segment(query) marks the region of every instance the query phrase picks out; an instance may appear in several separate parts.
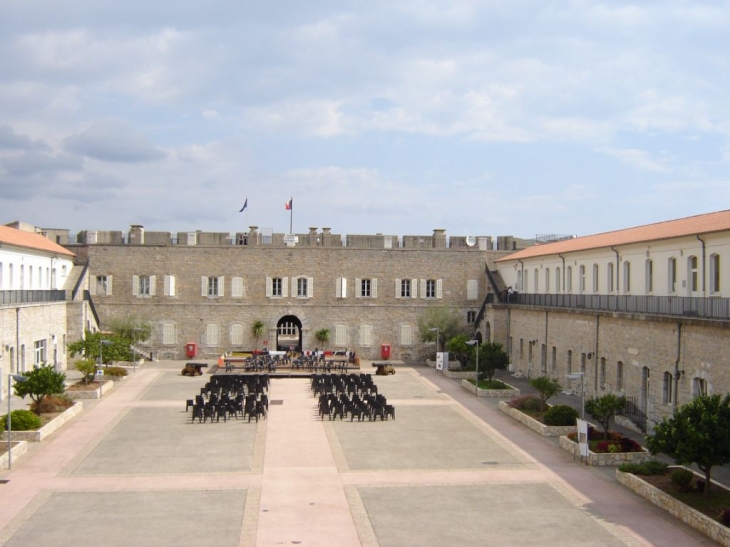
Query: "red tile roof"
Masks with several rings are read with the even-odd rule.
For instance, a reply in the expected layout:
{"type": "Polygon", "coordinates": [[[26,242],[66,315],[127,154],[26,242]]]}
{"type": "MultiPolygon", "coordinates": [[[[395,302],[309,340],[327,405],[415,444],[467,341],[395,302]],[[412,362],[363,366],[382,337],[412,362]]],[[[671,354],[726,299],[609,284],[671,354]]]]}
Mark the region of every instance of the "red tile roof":
{"type": "Polygon", "coordinates": [[[536,245],[501,258],[497,262],[522,259],[602,248],[621,245],[681,237],[705,234],[722,231],[730,231],[730,210],[726,210],[679,219],[576,238],[540,245],[536,245]]]}
{"type": "Polygon", "coordinates": [[[0,226],[0,244],[6,245],[10,245],[62,255],[70,257],[76,256],[73,253],[42,235],[6,226],[0,226]]]}

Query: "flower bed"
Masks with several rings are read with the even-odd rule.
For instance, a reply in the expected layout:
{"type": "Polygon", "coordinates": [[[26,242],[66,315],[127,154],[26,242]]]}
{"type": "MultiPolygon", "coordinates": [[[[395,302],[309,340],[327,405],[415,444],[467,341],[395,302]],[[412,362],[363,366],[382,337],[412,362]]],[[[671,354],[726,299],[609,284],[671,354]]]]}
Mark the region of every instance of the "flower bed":
{"type": "Polygon", "coordinates": [[[540,434],[547,437],[557,437],[571,433],[576,431],[576,426],[549,426],[533,418],[527,414],[517,409],[511,407],[507,401],[499,401],[499,409],[506,414],[540,434]]]}
{"type": "MultiPolygon", "coordinates": [[[[616,474],[617,481],[666,511],[686,524],[702,533],[723,546],[730,547],[730,530],[721,523],[702,513],[690,507],[669,494],[652,485],[640,477],[630,473],[624,473],[617,469],[616,474]]],[[[714,489],[721,486],[713,484],[714,489]]]]}
{"type": "MultiPolygon", "coordinates": [[[[85,385],[82,381],[66,387],[65,394],[70,398],[75,400],[82,399],[99,399],[100,397],[98,383],[99,382],[95,381],[85,385]]],[[[101,389],[102,396],[113,388],[115,382],[110,380],[104,380],[101,389]]]]}
{"type": "MultiPolygon", "coordinates": [[[[37,430],[21,431],[12,431],[12,440],[36,442],[40,442],[76,416],[83,410],[83,403],[79,401],[53,419],[48,423],[37,430]]],[[[7,433],[5,430],[0,437],[0,440],[7,442],[7,433]]]]}
{"type": "MultiPolygon", "coordinates": [[[[479,397],[502,398],[509,398],[518,397],[520,394],[520,390],[508,384],[504,384],[508,386],[508,389],[485,389],[479,388],[477,395],[479,397]]],[[[474,394],[476,389],[476,386],[468,380],[464,379],[462,381],[462,387],[474,394]]]]}
{"type": "MultiPolygon", "coordinates": [[[[587,461],[587,465],[598,466],[617,466],[626,463],[642,463],[646,461],[650,458],[650,453],[642,447],[640,452],[608,452],[602,453],[589,450],[587,461]]],[[[576,456],[580,455],[579,444],[566,436],[560,436],[559,441],[559,446],[565,450],[576,456]]]]}

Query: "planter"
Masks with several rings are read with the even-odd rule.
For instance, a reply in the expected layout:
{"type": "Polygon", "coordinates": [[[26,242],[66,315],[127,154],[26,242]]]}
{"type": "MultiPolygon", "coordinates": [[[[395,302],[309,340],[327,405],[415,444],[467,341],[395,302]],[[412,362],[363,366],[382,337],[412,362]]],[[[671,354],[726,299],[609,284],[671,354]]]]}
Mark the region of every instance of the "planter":
{"type": "Polygon", "coordinates": [[[499,401],[499,409],[506,414],[543,436],[550,437],[560,437],[576,431],[576,426],[549,426],[514,408],[510,407],[507,402],[499,401]]]}
{"type": "MultiPolygon", "coordinates": [[[[36,430],[22,431],[12,431],[12,441],[20,440],[32,442],[40,442],[76,416],[83,410],[83,403],[79,401],[42,427],[36,430]]],[[[0,437],[1,440],[7,442],[7,433],[5,430],[0,437]]]]}
{"type": "MultiPolygon", "coordinates": [[[[595,453],[589,450],[587,464],[593,466],[617,466],[626,463],[642,463],[650,459],[650,453],[643,448],[641,452],[600,453],[595,453]]],[[[566,436],[559,436],[559,446],[575,456],[579,456],[579,445],[571,440],[566,436]]]]}
{"type": "MultiPolygon", "coordinates": [[[[14,461],[27,452],[28,447],[28,443],[25,441],[19,441],[17,442],[13,441],[13,445],[11,449],[12,459],[14,461]]],[[[6,452],[0,455],[0,469],[8,469],[8,453],[6,452]]],[[[12,436],[15,438],[15,435],[12,436]]]]}
{"type": "Polygon", "coordinates": [[[474,371],[457,371],[447,370],[443,372],[444,376],[450,379],[472,379],[476,376],[474,371]]]}
{"type": "MultiPolygon", "coordinates": [[[[66,390],[65,394],[70,398],[75,400],[84,399],[100,399],[99,390],[97,387],[96,389],[80,390],[66,390]]],[[[102,396],[113,388],[115,382],[110,380],[106,380],[102,382],[102,389],[101,387],[102,396]]]]}
{"type": "MultiPolygon", "coordinates": [[[[722,524],[692,508],[633,474],[621,472],[617,468],[616,475],[618,482],[627,487],[680,520],[723,546],[730,547],[730,530],[722,524]]],[[[722,487],[717,484],[713,482],[713,487],[722,487]]]]}
{"type": "MultiPolygon", "coordinates": [[[[479,388],[477,395],[478,397],[499,398],[512,398],[520,396],[520,390],[509,385],[508,389],[483,389],[479,388]]],[[[475,393],[477,390],[476,386],[464,378],[462,381],[462,387],[471,393],[475,393]]]]}

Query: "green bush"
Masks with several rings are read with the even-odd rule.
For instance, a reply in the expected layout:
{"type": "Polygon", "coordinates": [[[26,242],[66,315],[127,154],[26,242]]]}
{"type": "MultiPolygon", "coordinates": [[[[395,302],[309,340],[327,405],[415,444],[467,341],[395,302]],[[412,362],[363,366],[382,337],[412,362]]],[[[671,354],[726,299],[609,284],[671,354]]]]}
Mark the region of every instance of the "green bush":
{"type": "Polygon", "coordinates": [[[500,390],[505,389],[509,389],[509,386],[502,382],[498,380],[494,380],[488,381],[479,381],[479,389],[495,389],[500,390]]]}
{"type": "Polygon", "coordinates": [[[124,377],[128,374],[126,369],[122,367],[116,366],[109,366],[104,368],[104,376],[120,377],[124,377]]]}
{"type": "Polygon", "coordinates": [[[541,402],[537,396],[533,395],[525,395],[511,399],[508,403],[509,406],[518,410],[525,411],[539,411],[541,402]]]}
{"type": "Polygon", "coordinates": [[[61,412],[74,405],[74,401],[64,393],[64,394],[47,395],[40,403],[40,405],[32,404],[32,410],[37,414],[61,412]],[[37,406],[41,407],[39,409],[35,408],[37,406]]]}
{"type": "Polygon", "coordinates": [[[684,492],[690,490],[690,485],[695,475],[691,471],[684,469],[680,469],[673,472],[671,476],[671,481],[679,490],[684,492]]]}
{"type": "MultiPolygon", "coordinates": [[[[11,429],[15,431],[26,431],[40,428],[42,424],[40,417],[33,412],[28,410],[15,410],[11,412],[11,429]]],[[[2,417],[2,429],[7,431],[7,414],[2,417]]]]}
{"type": "Polygon", "coordinates": [[[576,420],[579,416],[579,413],[573,408],[567,405],[555,405],[546,412],[543,417],[543,421],[546,425],[553,426],[571,426],[576,424],[576,420]]]}

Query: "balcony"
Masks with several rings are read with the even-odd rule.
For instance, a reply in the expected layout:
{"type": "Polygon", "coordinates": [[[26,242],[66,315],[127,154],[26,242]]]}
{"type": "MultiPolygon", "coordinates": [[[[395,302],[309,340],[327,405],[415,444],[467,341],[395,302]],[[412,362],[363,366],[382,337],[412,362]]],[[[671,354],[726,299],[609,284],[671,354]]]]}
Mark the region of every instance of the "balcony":
{"type": "Polygon", "coordinates": [[[51,302],[61,302],[66,300],[66,291],[62,290],[6,290],[0,292],[0,306],[10,306],[22,304],[48,303],[51,302]]]}

